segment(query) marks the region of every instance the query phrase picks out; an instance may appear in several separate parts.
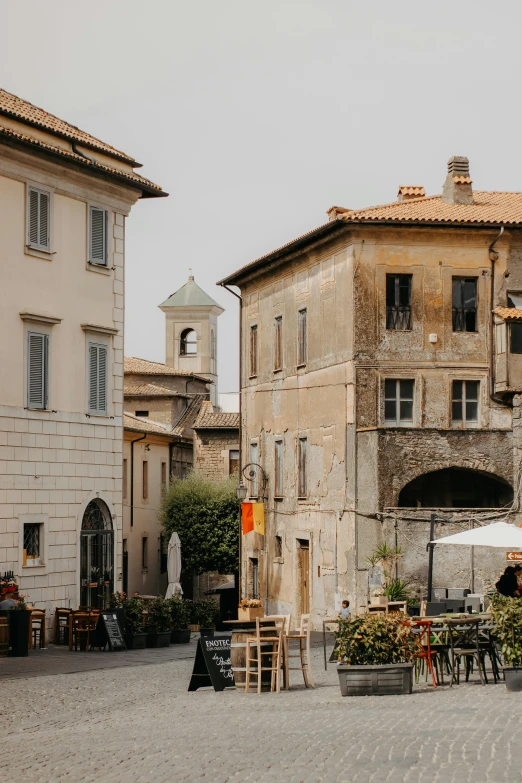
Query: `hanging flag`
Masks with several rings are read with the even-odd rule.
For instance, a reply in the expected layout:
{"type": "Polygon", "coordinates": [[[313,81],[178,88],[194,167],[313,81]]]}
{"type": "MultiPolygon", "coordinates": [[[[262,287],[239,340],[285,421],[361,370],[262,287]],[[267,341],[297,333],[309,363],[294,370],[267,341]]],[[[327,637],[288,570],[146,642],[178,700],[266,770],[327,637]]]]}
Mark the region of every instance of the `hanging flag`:
{"type": "Polygon", "coordinates": [[[265,534],[264,504],[262,503],[242,502],[242,529],[243,535],[253,531],[263,535],[265,534]]]}

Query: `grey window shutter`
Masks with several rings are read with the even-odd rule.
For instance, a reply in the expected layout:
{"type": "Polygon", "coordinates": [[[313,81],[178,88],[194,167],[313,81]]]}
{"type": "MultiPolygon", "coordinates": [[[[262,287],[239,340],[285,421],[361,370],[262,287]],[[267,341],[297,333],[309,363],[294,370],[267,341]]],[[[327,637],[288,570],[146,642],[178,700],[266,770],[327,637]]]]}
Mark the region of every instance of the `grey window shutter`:
{"type": "Polygon", "coordinates": [[[96,264],[105,265],[107,258],[107,214],[106,210],[94,207],[90,207],[89,234],[89,261],[96,264]]]}
{"type": "Polygon", "coordinates": [[[33,333],[28,333],[28,370],[27,377],[28,399],[28,408],[47,409],[48,383],[48,336],[43,334],[33,333]]]}
{"type": "Polygon", "coordinates": [[[29,188],[28,205],[28,241],[29,245],[48,250],[50,247],[50,193],[33,188],[29,188]]]}
{"type": "Polygon", "coordinates": [[[107,350],[106,346],[89,343],[89,411],[94,414],[105,414],[107,411],[107,350]]]}

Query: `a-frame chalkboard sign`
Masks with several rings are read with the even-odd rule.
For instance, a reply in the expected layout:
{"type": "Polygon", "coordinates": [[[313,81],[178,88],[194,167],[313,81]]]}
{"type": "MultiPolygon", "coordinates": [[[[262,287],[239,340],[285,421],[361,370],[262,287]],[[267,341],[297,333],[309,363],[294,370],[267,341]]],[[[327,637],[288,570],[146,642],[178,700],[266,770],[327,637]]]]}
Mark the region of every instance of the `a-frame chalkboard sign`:
{"type": "Polygon", "coordinates": [[[202,635],[198,642],[192,675],[189,684],[188,691],[194,691],[202,687],[212,687],[217,691],[235,687],[231,665],[230,654],[231,634],[223,634],[218,636],[210,635],[202,635]]]}
{"type": "Polygon", "coordinates": [[[91,646],[96,647],[104,647],[108,644],[110,651],[118,651],[127,650],[118,619],[117,613],[107,610],[100,613],[94,636],[91,640],[91,646]]]}

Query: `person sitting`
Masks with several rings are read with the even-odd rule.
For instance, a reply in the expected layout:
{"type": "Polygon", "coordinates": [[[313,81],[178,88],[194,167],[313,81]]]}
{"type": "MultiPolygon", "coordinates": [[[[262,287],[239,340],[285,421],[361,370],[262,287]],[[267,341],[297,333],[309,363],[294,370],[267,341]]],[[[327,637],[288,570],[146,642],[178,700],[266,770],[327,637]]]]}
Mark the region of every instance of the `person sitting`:
{"type": "Polygon", "coordinates": [[[515,566],[507,566],[504,572],[496,583],[495,587],[500,594],[509,597],[519,597],[520,595],[518,577],[522,570],[522,566],[519,565],[515,566]]]}

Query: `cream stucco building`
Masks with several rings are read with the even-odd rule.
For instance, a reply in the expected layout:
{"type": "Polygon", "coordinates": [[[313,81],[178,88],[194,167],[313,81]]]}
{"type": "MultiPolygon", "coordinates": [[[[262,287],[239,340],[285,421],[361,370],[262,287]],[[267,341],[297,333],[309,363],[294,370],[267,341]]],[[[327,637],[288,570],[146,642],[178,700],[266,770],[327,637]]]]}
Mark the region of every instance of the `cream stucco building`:
{"type": "Polygon", "coordinates": [[[109,591],[121,588],[122,516],[123,360],[125,219],[138,198],[164,196],[160,188],[133,171],[140,164],[124,153],[15,96],[0,89],[0,262],[2,269],[0,318],[2,338],[0,345],[2,372],[0,383],[0,572],[12,571],[31,602],[51,613],[57,606],[100,605],[109,591]]]}
{"type": "MultiPolygon", "coordinates": [[[[397,202],[361,211],[332,207],[327,223],[230,275],[222,284],[239,286],[242,298],[241,392],[242,408],[241,464],[259,463],[269,479],[265,492],[260,471],[249,486],[252,498],[264,497],[266,505],[266,538],[252,532],[243,538],[242,592],[267,600],[268,612],[299,614],[310,609],[316,622],[334,614],[345,596],[357,610],[366,606],[373,576],[368,559],[381,542],[403,547],[398,573],[419,594],[425,593],[430,516],[433,510],[446,521],[445,532],[489,518],[518,518],[521,446],[519,393],[522,389],[522,271],[522,194],[473,191],[467,158],[451,158],[442,195],[427,198],[422,187],[400,187],[397,202]]],[[[435,555],[435,586],[486,588],[504,567],[504,552],[476,551],[473,561],[448,547],[435,555]]]]}

